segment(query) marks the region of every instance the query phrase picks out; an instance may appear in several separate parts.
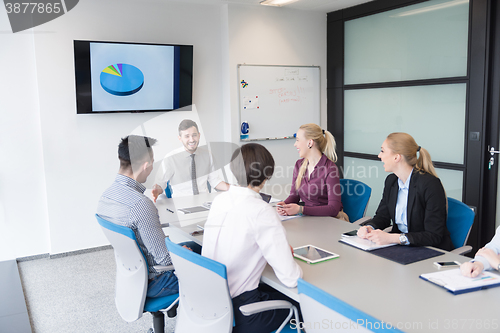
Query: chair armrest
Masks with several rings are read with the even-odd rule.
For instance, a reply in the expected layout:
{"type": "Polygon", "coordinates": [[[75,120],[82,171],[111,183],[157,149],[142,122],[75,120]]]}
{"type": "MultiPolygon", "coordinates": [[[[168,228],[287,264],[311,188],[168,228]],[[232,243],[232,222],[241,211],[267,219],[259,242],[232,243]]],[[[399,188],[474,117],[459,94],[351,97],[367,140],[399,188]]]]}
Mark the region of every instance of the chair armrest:
{"type": "Polygon", "coordinates": [[[472,251],[472,246],[468,245],[466,245],[455,249],[449,252],[453,253],[463,255],[468,253],[472,251]]]}
{"type": "Polygon", "coordinates": [[[366,216],[364,217],[363,217],[357,220],[352,222],[352,224],[361,225],[365,222],[372,219],[372,217],[366,216]]]}
{"type": "Polygon", "coordinates": [[[163,272],[173,270],[175,269],[173,265],[166,266],[162,265],[155,265],[153,266],[157,272],[163,272]]]}
{"type": "Polygon", "coordinates": [[[239,308],[243,315],[248,316],[265,311],[277,309],[289,309],[293,306],[290,302],[282,300],[273,300],[271,301],[265,301],[253,303],[242,306],[239,308]]]}

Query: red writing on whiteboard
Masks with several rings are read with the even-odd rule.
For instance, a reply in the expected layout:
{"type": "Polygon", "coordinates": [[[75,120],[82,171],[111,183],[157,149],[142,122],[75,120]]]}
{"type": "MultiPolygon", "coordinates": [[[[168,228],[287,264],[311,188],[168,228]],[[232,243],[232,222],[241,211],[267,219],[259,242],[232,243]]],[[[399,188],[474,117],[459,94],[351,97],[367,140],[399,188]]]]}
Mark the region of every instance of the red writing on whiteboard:
{"type": "Polygon", "coordinates": [[[298,86],[294,88],[282,88],[270,89],[269,92],[270,95],[277,95],[278,99],[280,105],[285,103],[294,102],[300,102],[302,98],[301,94],[306,90],[302,87],[298,86]]]}

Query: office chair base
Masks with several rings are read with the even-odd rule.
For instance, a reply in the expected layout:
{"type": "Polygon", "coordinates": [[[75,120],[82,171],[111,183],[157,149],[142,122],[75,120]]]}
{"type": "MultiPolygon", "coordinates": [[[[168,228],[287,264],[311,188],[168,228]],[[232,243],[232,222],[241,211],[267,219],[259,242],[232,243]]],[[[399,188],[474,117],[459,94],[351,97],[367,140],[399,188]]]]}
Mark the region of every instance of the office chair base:
{"type": "Polygon", "coordinates": [[[154,333],[165,333],[164,331],[165,325],[165,321],[164,314],[160,311],[156,311],[158,312],[152,312],[153,318],[153,325],[154,333]]]}
{"type": "Polygon", "coordinates": [[[168,318],[172,318],[176,317],[177,313],[177,309],[179,305],[178,301],[176,304],[175,304],[166,311],[168,318]]]}

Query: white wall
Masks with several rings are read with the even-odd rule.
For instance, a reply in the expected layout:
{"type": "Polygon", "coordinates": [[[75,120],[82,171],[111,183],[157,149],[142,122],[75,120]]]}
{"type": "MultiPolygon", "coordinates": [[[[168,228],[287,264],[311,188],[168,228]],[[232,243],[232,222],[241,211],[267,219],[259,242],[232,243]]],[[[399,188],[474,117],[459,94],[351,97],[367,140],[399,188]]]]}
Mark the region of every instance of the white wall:
{"type": "Polygon", "coordinates": [[[34,40],[33,34],[12,34],[7,15],[4,10],[0,10],[0,162],[0,260],[7,260],[29,255],[49,252],[47,201],[43,160],[36,72],[34,40]]]}
{"type": "MultiPolygon", "coordinates": [[[[239,127],[237,64],[275,65],[311,65],[320,66],[321,72],[321,125],[326,130],[326,43],[327,17],[324,13],[295,10],[279,7],[236,5],[229,5],[228,15],[229,19],[229,42],[229,61],[227,65],[229,69],[230,91],[231,127],[232,131],[226,133],[226,139],[235,142],[239,141],[239,127]]],[[[260,141],[273,155],[277,166],[275,175],[268,184],[286,184],[291,183],[292,179],[293,166],[299,157],[296,150],[293,146],[295,140],[287,139],[286,140],[260,141]]]]}
{"type": "MultiPolygon", "coordinates": [[[[194,44],[194,73],[195,77],[193,102],[197,105],[204,128],[215,128],[221,105],[220,76],[220,12],[218,7],[171,2],[167,3],[87,0],[81,2],[69,13],[38,28],[53,33],[35,34],[36,61],[40,99],[41,128],[46,175],[51,249],[52,254],[108,244],[94,218],[97,202],[104,189],[110,185],[118,168],[117,149],[119,138],[127,135],[137,127],[159,114],[76,115],[73,52],[73,39],[79,39],[184,44],[194,44]]],[[[208,140],[222,139],[219,131],[214,130],[205,132],[208,140]]],[[[145,133],[161,140],[163,133],[145,133]]],[[[168,117],[162,117],[163,121],[168,122],[168,117]]],[[[165,122],[165,129],[171,125],[165,122]]]]}
{"type": "MultiPolygon", "coordinates": [[[[24,33],[11,34],[6,13],[0,9],[0,87],[1,133],[0,150],[3,162],[0,171],[0,253],[9,258],[48,253],[55,254],[108,244],[93,217],[101,192],[110,185],[118,168],[116,153],[118,141],[147,122],[163,122],[167,130],[176,127],[178,115],[170,117],[160,114],[126,114],[76,115],[73,51],[73,39],[190,44],[194,45],[194,102],[207,141],[232,141],[239,144],[239,119],[237,95],[237,64],[320,65],[322,70],[322,125],[326,127],[326,14],[279,8],[226,5],[220,6],[175,2],[115,1],[85,0],[61,17],[24,33]]],[[[265,143],[275,157],[278,165],[285,166],[293,165],[297,157],[292,140],[265,143]]],[[[161,140],[170,137],[164,133],[145,133],[161,140]]],[[[291,181],[291,175],[282,178],[285,184],[291,181]]]]}

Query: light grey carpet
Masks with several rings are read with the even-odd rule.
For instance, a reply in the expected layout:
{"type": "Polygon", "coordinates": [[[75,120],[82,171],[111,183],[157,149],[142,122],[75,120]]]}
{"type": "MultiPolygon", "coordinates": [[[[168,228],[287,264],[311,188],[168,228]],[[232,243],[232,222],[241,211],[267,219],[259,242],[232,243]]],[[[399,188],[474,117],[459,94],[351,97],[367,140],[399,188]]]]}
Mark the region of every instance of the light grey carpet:
{"type": "MultiPolygon", "coordinates": [[[[128,323],[121,319],[115,307],[114,298],[115,264],[113,250],[104,250],[53,259],[46,258],[35,260],[18,262],[18,266],[31,325],[33,333],[56,333],[60,332],[83,333],[147,332],[152,325],[152,317],[149,313],[145,313],[142,318],[132,323],[128,323]]],[[[166,319],[166,332],[172,332],[176,320],[166,319]]]]}

